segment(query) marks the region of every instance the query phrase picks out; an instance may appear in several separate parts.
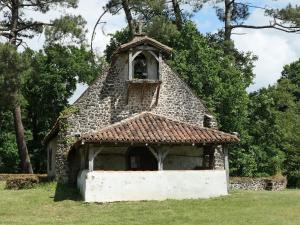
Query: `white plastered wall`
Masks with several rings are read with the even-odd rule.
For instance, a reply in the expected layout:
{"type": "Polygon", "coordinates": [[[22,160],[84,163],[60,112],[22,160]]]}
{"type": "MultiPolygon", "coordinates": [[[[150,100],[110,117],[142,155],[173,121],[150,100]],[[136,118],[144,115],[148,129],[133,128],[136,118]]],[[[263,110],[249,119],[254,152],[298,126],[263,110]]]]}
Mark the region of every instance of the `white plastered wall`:
{"type": "Polygon", "coordinates": [[[192,199],[216,197],[218,196],[227,195],[226,173],[225,170],[186,171],[131,171],[97,171],[89,172],[86,170],[80,172],[77,182],[80,191],[85,202],[103,202],[126,201],[154,200],[177,199],[192,199]]]}

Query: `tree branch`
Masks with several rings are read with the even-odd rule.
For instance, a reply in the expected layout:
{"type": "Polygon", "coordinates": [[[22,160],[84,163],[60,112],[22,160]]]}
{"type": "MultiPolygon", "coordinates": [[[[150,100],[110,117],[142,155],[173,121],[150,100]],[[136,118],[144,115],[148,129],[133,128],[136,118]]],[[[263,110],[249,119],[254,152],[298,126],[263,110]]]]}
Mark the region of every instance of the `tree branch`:
{"type": "Polygon", "coordinates": [[[238,2],[234,4],[246,6],[248,7],[260,9],[267,10],[267,8],[254,5],[247,3],[238,2]]]}
{"type": "Polygon", "coordinates": [[[39,1],[35,3],[36,2],[29,1],[32,3],[30,4],[22,4],[18,5],[22,8],[23,7],[41,7],[55,3],[59,3],[62,1],[60,0],[47,0],[43,2],[41,1],[39,1]]]}
{"type": "Polygon", "coordinates": [[[6,38],[10,38],[11,35],[10,32],[0,32],[0,36],[2,36],[6,38]]]}
{"type": "Polygon", "coordinates": [[[21,32],[20,31],[28,29],[33,27],[44,26],[53,26],[53,24],[40,22],[34,22],[34,23],[26,25],[17,29],[17,32],[21,32]]]}
{"type": "Polygon", "coordinates": [[[232,30],[233,29],[238,28],[255,29],[274,29],[282,31],[289,33],[295,33],[300,32],[300,27],[294,27],[285,26],[281,24],[279,24],[275,22],[275,23],[268,25],[261,26],[249,25],[240,24],[238,25],[231,25],[232,30]]]}
{"type": "Polygon", "coordinates": [[[102,17],[109,11],[108,7],[99,17],[93,29],[91,40],[91,51],[93,54],[93,42],[96,34],[96,30],[97,26],[100,24],[102,17]]]}

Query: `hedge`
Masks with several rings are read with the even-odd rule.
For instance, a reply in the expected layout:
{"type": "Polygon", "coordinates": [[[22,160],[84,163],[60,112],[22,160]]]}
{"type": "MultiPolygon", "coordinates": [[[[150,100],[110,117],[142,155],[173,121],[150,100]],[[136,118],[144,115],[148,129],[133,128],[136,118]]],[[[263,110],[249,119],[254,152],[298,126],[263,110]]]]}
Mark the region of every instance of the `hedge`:
{"type": "Polygon", "coordinates": [[[6,189],[17,189],[15,190],[31,188],[35,186],[36,184],[44,182],[50,181],[50,178],[45,174],[0,174],[0,181],[6,181],[6,189]]]}

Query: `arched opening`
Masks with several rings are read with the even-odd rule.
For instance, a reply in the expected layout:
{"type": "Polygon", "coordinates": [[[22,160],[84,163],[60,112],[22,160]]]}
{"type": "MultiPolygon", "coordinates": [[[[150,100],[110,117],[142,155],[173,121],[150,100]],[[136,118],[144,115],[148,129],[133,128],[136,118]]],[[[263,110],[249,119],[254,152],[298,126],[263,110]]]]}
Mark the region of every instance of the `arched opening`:
{"type": "Polygon", "coordinates": [[[134,79],[147,79],[148,77],[147,59],[143,53],[140,53],[134,60],[133,64],[134,66],[134,79]]]}
{"type": "Polygon", "coordinates": [[[127,168],[128,170],[139,171],[147,171],[145,170],[153,171],[158,169],[157,160],[147,147],[132,147],[128,149],[127,156],[127,168]]]}

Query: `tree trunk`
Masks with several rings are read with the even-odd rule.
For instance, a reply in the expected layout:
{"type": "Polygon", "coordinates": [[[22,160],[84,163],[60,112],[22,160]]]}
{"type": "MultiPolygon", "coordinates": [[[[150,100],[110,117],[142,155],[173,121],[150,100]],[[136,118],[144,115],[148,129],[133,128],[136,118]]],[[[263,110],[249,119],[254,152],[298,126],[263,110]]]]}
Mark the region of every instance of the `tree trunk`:
{"type": "Polygon", "coordinates": [[[23,173],[28,173],[32,174],[34,172],[33,171],[30,160],[24,134],[24,128],[22,122],[21,113],[21,109],[19,104],[15,104],[13,112],[15,129],[16,134],[16,138],[17,142],[18,150],[21,162],[20,163],[21,169],[23,173]]]}
{"type": "Polygon", "coordinates": [[[225,31],[225,41],[231,41],[232,28],[231,23],[233,10],[234,0],[225,0],[225,31]]]}
{"type": "Polygon", "coordinates": [[[179,4],[177,0],[172,0],[173,8],[175,16],[175,20],[176,24],[178,30],[181,31],[183,26],[183,22],[182,18],[181,11],[179,4]]]}
{"type": "MultiPolygon", "coordinates": [[[[12,104],[13,102],[13,112],[15,129],[17,145],[18,147],[19,156],[21,161],[21,169],[23,173],[30,173],[32,174],[33,172],[27,147],[25,139],[23,123],[22,124],[21,108],[18,99],[18,89],[13,95],[12,104]]],[[[11,3],[11,29],[9,43],[17,47],[16,45],[17,41],[17,37],[18,33],[17,33],[19,14],[19,0],[12,0],[11,3]]]]}
{"type": "Polygon", "coordinates": [[[129,4],[128,0],[122,0],[122,6],[125,13],[129,28],[130,34],[133,37],[135,34],[135,28],[134,24],[133,19],[130,8],[129,9],[129,4]]]}

